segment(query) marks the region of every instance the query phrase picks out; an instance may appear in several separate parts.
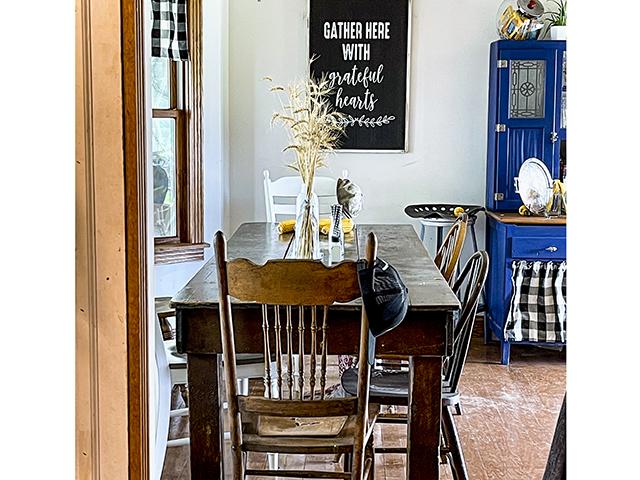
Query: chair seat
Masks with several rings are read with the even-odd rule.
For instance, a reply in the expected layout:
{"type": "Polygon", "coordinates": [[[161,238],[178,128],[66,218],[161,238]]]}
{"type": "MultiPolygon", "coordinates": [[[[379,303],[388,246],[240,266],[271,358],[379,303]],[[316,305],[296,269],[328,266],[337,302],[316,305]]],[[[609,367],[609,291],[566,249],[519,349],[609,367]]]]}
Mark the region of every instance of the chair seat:
{"type": "MultiPolygon", "coordinates": [[[[455,224],[456,218],[450,219],[452,218],[423,218],[419,220],[419,224],[429,227],[450,227],[455,224]]],[[[473,226],[475,223],[476,217],[468,217],[467,224],[469,226],[473,226]]]]}
{"type": "Polygon", "coordinates": [[[443,218],[425,218],[418,220],[420,224],[430,227],[450,227],[455,223],[455,219],[443,218]]]}
{"type": "MultiPolygon", "coordinates": [[[[370,382],[370,395],[371,399],[380,403],[385,404],[389,403],[398,405],[406,403],[408,397],[409,385],[409,372],[401,371],[378,370],[373,372],[370,382]],[[390,402],[387,399],[398,401],[398,403],[390,402]]],[[[350,368],[344,372],[341,379],[343,388],[349,395],[354,395],[357,390],[357,378],[358,372],[357,368],[350,368]]],[[[459,393],[449,391],[447,384],[443,384],[443,405],[448,406],[454,406],[459,403],[459,393]]]]}
{"type": "Polygon", "coordinates": [[[175,340],[165,340],[164,344],[167,357],[167,361],[170,369],[186,369],[187,361],[186,354],[182,354],[178,353],[176,347],[175,340]]]}
{"type": "MultiPolygon", "coordinates": [[[[403,371],[373,370],[370,382],[370,396],[406,398],[408,394],[409,377],[408,372],[403,371]]],[[[357,391],[358,368],[349,368],[343,374],[341,380],[343,388],[348,394],[355,396],[357,391]]]]}
{"type": "MultiPolygon", "coordinates": [[[[288,417],[272,417],[255,415],[250,423],[243,423],[242,451],[248,451],[273,453],[312,454],[328,454],[349,453],[353,451],[354,434],[356,426],[356,415],[348,416],[338,434],[331,436],[314,436],[308,434],[308,426],[303,435],[295,435],[295,431],[288,430],[290,434],[285,436],[267,435],[258,435],[258,421],[262,430],[278,430],[277,426],[273,424],[273,428],[269,428],[269,423],[277,423],[290,419],[293,424],[295,419],[288,417]]],[[[366,434],[365,443],[372,431],[379,412],[379,405],[375,403],[369,403],[369,420],[366,434]]],[[[305,420],[313,420],[313,417],[304,417],[305,420]]],[[[326,425],[318,427],[324,430],[326,425]]],[[[322,419],[315,418],[320,422],[322,419]]]]}
{"type": "Polygon", "coordinates": [[[455,221],[456,217],[454,213],[455,209],[461,206],[466,214],[467,213],[469,220],[473,222],[478,213],[485,210],[484,207],[477,205],[451,204],[417,204],[405,207],[405,213],[409,216],[413,218],[429,219],[433,220],[438,219],[455,221]]]}

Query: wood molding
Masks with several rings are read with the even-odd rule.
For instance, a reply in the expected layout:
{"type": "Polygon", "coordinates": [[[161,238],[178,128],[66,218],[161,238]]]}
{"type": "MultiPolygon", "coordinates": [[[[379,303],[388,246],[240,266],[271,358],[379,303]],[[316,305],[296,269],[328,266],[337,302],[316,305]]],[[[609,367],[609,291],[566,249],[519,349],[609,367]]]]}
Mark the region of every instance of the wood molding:
{"type": "Polygon", "coordinates": [[[147,353],[146,257],[144,121],[142,78],[141,48],[142,0],[123,0],[116,2],[76,0],[77,51],[76,64],[76,246],[76,478],[94,480],[117,478],[149,479],[147,353]]]}
{"type": "Polygon", "coordinates": [[[76,64],[80,64],[76,74],[82,78],[76,78],[76,109],[80,109],[77,113],[76,138],[78,154],[76,179],[77,185],[76,274],[79,280],[76,287],[76,337],[77,354],[76,373],[76,403],[85,404],[84,408],[76,408],[76,478],[87,478],[98,479],[100,475],[100,446],[98,344],[97,270],[95,197],[93,95],[92,87],[91,22],[91,9],[90,0],[78,0],[76,24],[77,45],[76,64]],[[83,282],[87,288],[79,287],[83,282]],[[88,434],[84,433],[86,427],[88,434]]]}
{"type": "Polygon", "coordinates": [[[150,474],[148,363],[148,286],[147,263],[146,168],[147,159],[146,152],[144,50],[144,0],[121,0],[122,18],[122,46],[124,155],[126,222],[127,321],[129,442],[129,479],[150,479],[150,474]]]}
{"type": "Polygon", "coordinates": [[[123,124],[121,36],[121,3],[92,0],[77,0],[76,9],[76,253],[76,478],[83,480],[124,479],[129,477],[128,406],[127,321],[125,214],[125,192],[123,148],[123,124]]]}
{"type": "Polygon", "coordinates": [[[185,74],[186,90],[187,120],[188,124],[187,149],[189,162],[188,175],[187,196],[189,216],[188,222],[189,242],[195,244],[204,242],[204,203],[202,177],[202,152],[203,148],[202,121],[203,114],[202,101],[202,15],[201,0],[195,0],[187,2],[188,14],[188,30],[189,60],[186,64],[185,74]]]}

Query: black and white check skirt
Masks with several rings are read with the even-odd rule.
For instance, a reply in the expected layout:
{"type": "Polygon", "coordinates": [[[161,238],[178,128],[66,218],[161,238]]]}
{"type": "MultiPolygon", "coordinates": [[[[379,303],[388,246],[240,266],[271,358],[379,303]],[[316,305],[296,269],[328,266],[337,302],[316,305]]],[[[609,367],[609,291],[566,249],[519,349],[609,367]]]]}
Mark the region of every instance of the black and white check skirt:
{"type": "Polygon", "coordinates": [[[512,267],[513,271],[512,280],[513,291],[510,304],[510,308],[504,332],[505,340],[553,343],[566,341],[566,262],[555,262],[527,261],[522,260],[513,262],[512,267]]]}

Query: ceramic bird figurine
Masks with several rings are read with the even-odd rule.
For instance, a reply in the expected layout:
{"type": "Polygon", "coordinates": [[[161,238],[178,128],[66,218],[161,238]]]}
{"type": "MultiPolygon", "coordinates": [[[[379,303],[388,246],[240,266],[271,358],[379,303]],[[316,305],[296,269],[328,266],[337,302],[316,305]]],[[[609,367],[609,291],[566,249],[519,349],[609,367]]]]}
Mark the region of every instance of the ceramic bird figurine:
{"type": "Polygon", "coordinates": [[[345,217],[350,218],[356,217],[362,209],[363,203],[363,194],[360,188],[348,179],[339,178],[337,181],[337,198],[338,202],[342,207],[345,217]]]}

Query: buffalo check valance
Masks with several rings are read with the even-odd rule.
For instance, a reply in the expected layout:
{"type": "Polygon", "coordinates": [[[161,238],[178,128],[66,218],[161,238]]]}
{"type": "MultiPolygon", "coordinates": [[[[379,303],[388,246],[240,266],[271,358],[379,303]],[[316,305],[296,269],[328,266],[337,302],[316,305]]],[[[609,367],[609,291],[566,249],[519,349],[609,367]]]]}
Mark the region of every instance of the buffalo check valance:
{"type": "Polygon", "coordinates": [[[566,342],[566,262],[557,262],[525,261],[513,261],[512,268],[513,272],[512,279],[513,292],[504,334],[507,340],[553,343],[558,342],[566,342]]]}
{"type": "Polygon", "coordinates": [[[152,28],[152,56],[157,57],[165,57],[177,61],[189,60],[187,34],[187,9],[186,0],[152,0],[153,19],[152,28]]]}

